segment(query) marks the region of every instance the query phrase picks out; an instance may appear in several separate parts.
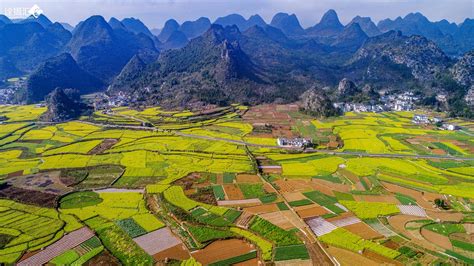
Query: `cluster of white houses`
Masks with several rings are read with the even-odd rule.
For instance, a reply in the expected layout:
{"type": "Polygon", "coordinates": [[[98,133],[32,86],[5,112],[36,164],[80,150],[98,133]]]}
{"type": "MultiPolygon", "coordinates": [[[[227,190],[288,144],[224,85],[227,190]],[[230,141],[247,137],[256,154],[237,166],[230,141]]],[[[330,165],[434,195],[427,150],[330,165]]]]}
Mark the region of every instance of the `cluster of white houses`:
{"type": "Polygon", "coordinates": [[[302,148],[309,147],[313,146],[313,143],[311,139],[299,138],[281,138],[281,137],[277,139],[277,144],[282,147],[297,147],[302,148]]]}
{"type": "Polygon", "coordinates": [[[451,130],[451,131],[460,129],[459,128],[459,126],[451,123],[443,123],[443,119],[439,117],[433,117],[431,118],[426,115],[422,114],[415,114],[412,120],[413,125],[414,124],[421,125],[435,124],[436,125],[441,124],[441,129],[447,130],[451,130]]]}

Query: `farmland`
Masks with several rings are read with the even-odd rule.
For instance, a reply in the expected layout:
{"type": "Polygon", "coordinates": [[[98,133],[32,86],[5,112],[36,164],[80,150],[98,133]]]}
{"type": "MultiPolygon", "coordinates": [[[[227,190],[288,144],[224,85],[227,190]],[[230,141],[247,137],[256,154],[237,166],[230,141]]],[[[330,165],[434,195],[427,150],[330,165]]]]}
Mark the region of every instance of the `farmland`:
{"type": "Polygon", "coordinates": [[[234,105],[211,110],[166,110],[159,107],[148,107],[137,110],[126,107],[113,108],[108,114],[97,112],[74,121],[48,124],[35,123],[46,108],[31,106],[0,106],[0,115],[7,117],[0,130],[0,263],[20,263],[40,251],[66,240],[65,236],[77,230],[90,230],[96,237],[71,247],[67,246],[44,263],[79,265],[113,256],[124,265],[148,265],[170,261],[187,265],[241,263],[254,266],[261,262],[331,264],[336,260],[344,265],[347,255],[372,264],[415,263],[422,258],[424,263],[470,263],[474,196],[472,121],[461,121],[465,131],[449,131],[411,123],[414,112],[352,113],[338,118],[318,119],[302,114],[292,105],[267,105],[249,108],[234,105]],[[276,137],[312,137],[316,147],[307,150],[277,147],[276,137]],[[151,126],[144,129],[139,121],[147,121],[151,126]],[[328,257],[321,249],[330,252],[328,257]]]}

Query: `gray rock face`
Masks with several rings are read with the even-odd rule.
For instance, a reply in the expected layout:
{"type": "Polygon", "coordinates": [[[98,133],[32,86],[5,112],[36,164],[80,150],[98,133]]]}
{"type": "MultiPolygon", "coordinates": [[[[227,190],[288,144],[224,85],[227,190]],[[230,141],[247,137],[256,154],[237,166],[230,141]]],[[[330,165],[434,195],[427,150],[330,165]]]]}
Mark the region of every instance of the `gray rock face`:
{"type": "Polygon", "coordinates": [[[319,117],[324,117],[335,116],[339,114],[339,110],[334,107],[332,101],[328,97],[326,92],[322,89],[318,89],[314,87],[305,92],[300,96],[301,102],[301,107],[303,111],[311,115],[319,117]]]}
{"type": "Polygon", "coordinates": [[[464,98],[466,102],[469,106],[474,107],[474,85],[472,85],[470,89],[465,96],[465,98],[464,98]]]}
{"type": "Polygon", "coordinates": [[[450,69],[454,79],[460,84],[464,86],[467,86],[474,85],[474,50],[472,51],[467,53],[450,69]]]}
{"type": "Polygon", "coordinates": [[[337,90],[337,94],[344,97],[347,96],[352,96],[356,94],[361,92],[357,86],[356,87],[355,83],[346,78],[343,78],[339,83],[337,90]]]}
{"type": "Polygon", "coordinates": [[[378,58],[386,58],[396,64],[405,66],[411,70],[411,74],[417,79],[422,82],[432,80],[436,74],[445,70],[450,60],[435,43],[421,36],[413,36],[407,37],[396,31],[391,31],[384,34],[371,38],[357,51],[352,60],[352,62],[364,60],[374,60],[378,58]]]}

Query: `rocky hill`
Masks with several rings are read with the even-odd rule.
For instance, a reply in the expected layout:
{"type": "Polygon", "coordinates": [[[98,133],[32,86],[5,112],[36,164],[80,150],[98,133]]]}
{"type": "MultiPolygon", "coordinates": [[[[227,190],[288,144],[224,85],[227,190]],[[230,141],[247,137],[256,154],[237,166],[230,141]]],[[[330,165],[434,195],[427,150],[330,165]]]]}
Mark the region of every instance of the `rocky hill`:
{"type": "Polygon", "coordinates": [[[52,122],[61,122],[69,120],[74,119],[85,113],[90,111],[90,108],[80,101],[80,95],[76,90],[69,89],[55,88],[46,98],[46,104],[48,109],[41,117],[41,121],[52,122]]]}
{"type": "Polygon", "coordinates": [[[79,67],[70,54],[64,53],[49,60],[32,73],[29,78],[27,84],[25,101],[29,103],[32,103],[44,100],[46,95],[57,88],[68,88],[77,89],[79,93],[83,94],[93,92],[105,86],[102,82],[79,67]]]}

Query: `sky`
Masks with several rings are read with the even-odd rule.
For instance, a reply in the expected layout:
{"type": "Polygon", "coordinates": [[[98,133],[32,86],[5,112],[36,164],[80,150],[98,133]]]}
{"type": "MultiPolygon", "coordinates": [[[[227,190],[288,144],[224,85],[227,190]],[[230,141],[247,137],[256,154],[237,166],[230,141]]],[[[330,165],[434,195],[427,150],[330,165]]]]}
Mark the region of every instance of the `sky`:
{"type": "Polygon", "coordinates": [[[43,10],[44,14],[53,21],[65,22],[74,25],[92,15],[103,15],[107,20],[112,16],[121,19],[127,17],[134,17],[140,19],[150,28],[161,28],[166,20],[173,18],[181,23],[187,20],[194,20],[202,16],[208,17],[213,21],[218,17],[237,12],[247,18],[254,14],[259,14],[269,23],[276,12],[296,13],[303,27],[310,27],[317,23],[328,9],[335,9],[342,23],[346,24],[356,15],[371,17],[376,23],[380,20],[387,18],[394,19],[399,16],[404,16],[411,12],[420,12],[433,21],[444,19],[460,24],[466,18],[474,18],[474,0],[68,0],[0,0],[0,13],[21,17],[31,7],[36,4],[43,10]]]}

